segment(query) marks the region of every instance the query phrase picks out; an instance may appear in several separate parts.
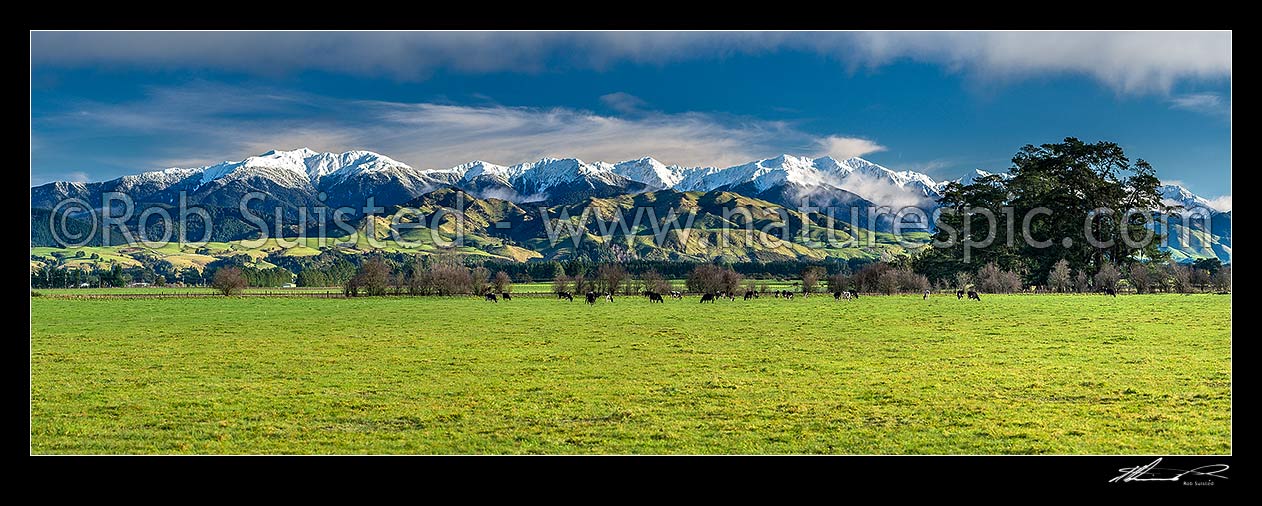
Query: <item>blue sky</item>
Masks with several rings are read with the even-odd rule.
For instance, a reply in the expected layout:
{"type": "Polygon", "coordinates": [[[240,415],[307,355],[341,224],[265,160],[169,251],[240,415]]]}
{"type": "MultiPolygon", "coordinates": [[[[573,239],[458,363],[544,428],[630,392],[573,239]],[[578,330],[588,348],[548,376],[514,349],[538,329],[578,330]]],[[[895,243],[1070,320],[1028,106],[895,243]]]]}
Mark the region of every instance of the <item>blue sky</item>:
{"type": "Polygon", "coordinates": [[[57,180],[102,180],[145,170],[237,160],[272,149],[375,150],[416,167],[443,168],[477,158],[505,165],[554,155],[613,161],[649,155],[669,164],[724,166],[780,154],[860,156],[891,168],[923,171],[937,179],[956,178],[975,168],[1003,170],[1020,145],[1056,141],[1066,136],[1119,142],[1133,158],[1148,159],[1162,177],[1230,207],[1231,33],[1222,32],[1137,33],[971,32],[710,32],[308,33],[36,32],[31,35],[31,185],[57,180]]]}

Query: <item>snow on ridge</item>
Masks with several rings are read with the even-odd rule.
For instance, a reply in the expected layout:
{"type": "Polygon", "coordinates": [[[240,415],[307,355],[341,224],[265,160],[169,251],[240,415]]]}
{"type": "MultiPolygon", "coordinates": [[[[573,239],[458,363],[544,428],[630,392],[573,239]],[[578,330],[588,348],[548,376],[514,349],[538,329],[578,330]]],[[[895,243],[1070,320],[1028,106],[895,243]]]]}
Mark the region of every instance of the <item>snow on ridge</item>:
{"type": "Polygon", "coordinates": [[[1212,213],[1219,213],[1224,211],[1215,206],[1214,203],[1196,194],[1179,184],[1164,184],[1159,187],[1163,203],[1167,205],[1178,205],[1187,210],[1204,209],[1212,213]]]}
{"type": "MultiPolygon", "coordinates": [[[[938,181],[925,174],[911,170],[895,171],[859,157],[839,160],[829,156],[815,158],[786,154],[727,167],[667,165],[649,156],[612,163],[598,161],[589,163],[576,158],[543,157],[537,160],[504,166],[476,160],[445,169],[416,169],[383,155],[369,151],[355,150],[340,153],[318,152],[305,147],[288,151],[273,150],[238,161],[227,161],[198,168],[169,168],[125,176],[119,179],[123,186],[146,185],[166,187],[194,178],[193,190],[223,178],[261,177],[291,188],[316,189],[352,176],[364,175],[404,181],[408,186],[456,184],[486,177],[527,194],[544,194],[551,188],[577,182],[590,186],[602,184],[624,186],[630,181],[637,182],[652,190],[709,191],[749,184],[759,192],[787,183],[799,185],[842,189],[881,204],[937,199],[950,181],[969,184],[984,176],[1012,177],[1006,173],[993,173],[978,169],[959,179],[938,181]]],[[[1202,207],[1221,213],[1213,203],[1178,185],[1162,185],[1162,198],[1185,207],[1202,207]]]]}

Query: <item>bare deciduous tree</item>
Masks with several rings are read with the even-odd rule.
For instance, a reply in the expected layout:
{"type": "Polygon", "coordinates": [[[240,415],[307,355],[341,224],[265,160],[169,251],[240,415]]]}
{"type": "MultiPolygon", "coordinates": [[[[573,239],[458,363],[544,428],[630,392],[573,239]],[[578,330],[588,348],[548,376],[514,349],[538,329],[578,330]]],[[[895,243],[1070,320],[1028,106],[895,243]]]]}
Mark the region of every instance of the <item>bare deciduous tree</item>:
{"type": "Polygon", "coordinates": [[[512,286],[511,278],[505,271],[498,271],[492,280],[492,284],[495,292],[502,294],[511,292],[512,286]]]}
{"type": "Polygon", "coordinates": [[[801,274],[802,292],[807,295],[814,293],[820,279],[824,277],[825,271],[822,267],[812,266],[802,270],[801,274]]]}
{"type": "Polygon", "coordinates": [[[641,274],[640,278],[643,283],[646,290],[655,292],[659,294],[666,294],[670,292],[672,288],[666,280],[655,270],[648,270],[641,274]]]}
{"type": "Polygon", "coordinates": [[[239,268],[230,266],[219,268],[215,273],[212,279],[212,286],[218,291],[225,296],[241,294],[248,284],[247,280],[242,272],[239,268]]]}
{"type": "Polygon", "coordinates": [[[627,276],[625,269],[619,264],[601,264],[597,270],[596,283],[598,292],[603,293],[612,293],[617,292],[619,287],[627,276]]]}
{"type": "Polygon", "coordinates": [[[724,282],[724,269],[718,265],[710,264],[698,264],[690,273],[686,281],[686,286],[689,291],[700,293],[716,293],[723,290],[724,282]]]}
{"type": "Polygon", "coordinates": [[[1230,292],[1232,286],[1231,273],[1231,269],[1230,265],[1221,267],[1213,277],[1213,282],[1215,290],[1222,292],[1230,292]]]}
{"type": "Polygon", "coordinates": [[[1148,265],[1141,262],[1135,262],[1129,267],[1127,277],[1130,283],[1135,289],[1137,293],[1147,293],[1151,287],[1152,281],[1152,275],[1148,265]]]}
{"type": "Polygon", "coordinates": [[[722,276],[722,290],[731,295],[736,294],[744,277],[742,274],[730,269],[724,269],[722,276]]]}
{"type": "Polygon", "coordinates": [[[1088,292],[1090,288],[1089,283],[1090,277],[1082,270],[1078,270],[1074,276],[1074,287],[1075,291],[1081,293],[1088,292]]]}
{"type": "Polygon", "coordinates": [[[356,284],[358,288],[365,291],[367,295],[374,296],[378,296],[385,295],[389,286],[390,280],[390,268],[382,258],[378,257],[364,260],[354,278],[358,278],[356,284]]]}
{"type": "Polygon", "coordinates": [[[490,286],[490,271],[484,267],[480,266],[470,270],[470,288],[475,295],[484,295],[490,286]]]}
{"type": "Polygon", "coordinates": [[[1067,260],[1061,259],[1054,264],[1052,269],[1048,275],[1048,285],[1054,291],[1062,293],[1070,291],[1073,283],[1071,271],[1067,260]]]}
{"type": "Polygon", "coordinates": [[[1121,275],[1117,268],[1110,263],[1105,263],[1096,274],[1094,277],[1094,285],[1097,290],[1101,290],[1108,289],[1115,290],[1120,279],[1121,275]]]}
{"type": "Polygon", "coordinates": [[[898,291],[901,275],[895,269],[887,269],[879,274],[877,278],[877,289],[882,293],[889,295],[895,295],[898,291]]]}
{"type": "Polygon", "coordinates": [[[562,273],[556,275],[553,280],[552,287],[554,293],[558,293],[568,292],[570,285],[570,277],[562,273]]]}
{"type": "Polygon", "coordinates": [[[1175,263],[1169,264],[1168,269],[1173,288],[1176,292],[1183,293],[1190,293],[1192,290],[1191,269],[1184,265],[1175,263]]]}
{"type": "Polygon", "coordinates": [[[830,293],[834,293],[849,290],[851,282],[850,276],[843,273],[837,273],[828,277],[827,282],[827,287],[830,293]]]}

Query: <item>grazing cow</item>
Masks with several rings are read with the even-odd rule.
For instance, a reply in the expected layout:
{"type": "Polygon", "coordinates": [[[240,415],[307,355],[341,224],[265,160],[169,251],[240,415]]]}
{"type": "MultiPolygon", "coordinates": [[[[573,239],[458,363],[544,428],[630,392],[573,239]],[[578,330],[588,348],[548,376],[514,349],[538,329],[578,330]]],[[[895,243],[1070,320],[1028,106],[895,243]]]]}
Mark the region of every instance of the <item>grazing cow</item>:
{"type": "Polygon", "coordinates": [[[506,292],[505,292],[501,294],[501,298],[506,301],[512,300],[512,298],[510,294],[506,292]]]}
{"type": "Polygon", "coordinates": [[[654,302],[663,303],[664,301],[663,297],[659,294],[655,292],[651,291],[646,291],[645,294],[649,299],[650,303],[654,302]]]}
{"type": "Polygon", "coordinates": [[[594,292],[589,291],[586,295],[586,302],[589,304],[594,305],[596,302],[597,294],[594,292]]]}
{"type": "Polygon", "coordinates": [[[613,292],[609,292],[609,293],[605,295],[605,297],[608,302],[612,302],[614,301],[613,296],[613,292]]]}
{"type": "Polygon", "coordinates": [[[965,291],[961,289],[962,290],[957,290],[957,300],[963,299],[965,295],[965,291]]]}
{"type": "Polygon", "coordinates": [[[725,294],[726,298],[730,301],[734,301],[735,297],[733,292],[725,292],[725,294]]]}
{"type": "Polygon", "coordinates": [[[928,299],[930,294],[930,290],[926,289],[924,292],[923,296],[923,300],[927,300],[928,299]]]}
{"type": "Polygon", "coordinates": [[[794,296],[794,293],[786,290],[784,295],[786,299],[792,300],[794,296]]]}
{"type": "Polygon", "coordinates": [[[833,293],[833,295],[835,300],[841,300],[843,292],[844,291],[837,291],[833,293]]]}
{"type": "Polygon", "coordinates": [[[567,300],[571,302],[573,301],[573,296],[570,292],[566,292],[565,291],[561,292],[558,292],[558,299],[563,299],[567,300]]]}
{"type": "Polygon", "coordinates": [[[682,292],[673,290],[669,293],[672,298],[682,300],[682,292]]]}
{"type": "Polygon", "coordinates": [[[716,297],[714,293],[707,293],[703,295],[700,301],[700,302],[704,303],[705,302],[711,302],[713,303],[716,299],[716,297]]]}
{"type": "Polygon", "coordinates": [[[752,290],[747,290],[743,296],[743,300],[747,301],[751,300],[754,296],[755,291],[754,293],[752,290]]]}
{"type": "Polygon", "coordinates": [[[485,300],[498,303],[498,299],[496,295],[493,293],[487,293],[485,296],[485,300]]]}
{"type": "Polygon", "coordinates": [[[980,299],[979,295],[976,291],[970,290],[967,292],[967,296],[969,300],[976,300],[980,301],[980,299]]]}
{"type": "Polygon", "coordinates": [[[1105,294],[1111,296],[1116,297],[1116,292],[1114,289],[1110,288],[1106,288],[1105,290],[1105,294]]]}

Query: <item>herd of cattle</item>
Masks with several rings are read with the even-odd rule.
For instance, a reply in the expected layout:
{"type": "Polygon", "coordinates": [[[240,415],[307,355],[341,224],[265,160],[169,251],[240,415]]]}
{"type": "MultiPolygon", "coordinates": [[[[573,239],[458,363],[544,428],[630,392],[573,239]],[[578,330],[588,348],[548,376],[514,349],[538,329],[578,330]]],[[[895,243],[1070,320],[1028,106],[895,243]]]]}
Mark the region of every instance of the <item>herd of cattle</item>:
{"type": "MultiPolygon", "coordinates": [[[[664,294],[653,291],[645,291],[641,294],[646,296],[650,303],[663,303],[666,296],[682,301],[683,293],[679,291],[674,291],[664,294]]],[[[725,291],[703,293],[699,302],[714,302],[722,298],[734,301],[737,297],[736,293],[725,291]]],[[[590,291],[585,294],[585,299],[588,304],[595,304],[599,298],[603,298],[610,302],[614,302],[614,293],[609,293],[590,291]]],[[[831,292],[835,300],[850,300],[859,298],[859,293],[853,289],[831,292]]],[[[511,294],[505,292],[498,295],[494,293],[488,293],[484,296],[486,301],[497,302],[501,299],[508,301],[512,299],[511,294]]],[[[962,299],[967,295],[968,299],[980,301],[979,293],[972,290],[959,290],[956,294],[958,299],[962,299]]],[[[790,300],[794,298],[794,292],[787,290],[778,290],[771,293],[776,297],[790,300]]],[[[746,301],[759,298],[761,293],[753,290],[746,290],[741,297],[746,301]]],[[[573,293],[566,291],[554,293],[559,300],[573,301],[575,297],[573,293]]],[[[924,297],[928,298],[930,292],[926,290],[924,297]]],[[[1117,296],[1110,289],[1107,294],[1117,296]]]]}
{"type": "MultiPolygon", "coordinates": [[[[650,303],[656,302],[660,303],[664,302],[664,297],[668,296],[673,299],[682,300],[684,294],[679,291],[674,291],[664,294],[653,291],[645,291],[641,294],[646,296],[650,303]]],[[[714,302],[722,298],[734,301],[737,297],[734,293],[726,291],[703,293],[699,302],[714,302]]],[[[610,302],[614,302],[614,293],[607,293],[590,291],[585,294],[586,303],[595,304],[598,298],[603,298],[610,302]]],[[[859,293],[853,289],[831,292],[835,300],[850,300],[859,298],[859,293]]],[[[956,293],[957,299],[981,300],[978,292],[971,290],[958,290],[956,293]]],[[[501,299],[506,300],[512,300],[511,293],[504,292],[497,296],[494,292],[485,294],[485,301],[497,302],[501,299]]],[[[779,290],[771,292],[776,298],[794,299],[794,292],[787,290],[779,290]]],[[[575,295],[566,291],[556,292],[557,299],[561,300],[574,301],[575,295]]],[[[743,293],[742,297],[745,301],[760,298],[760,292],[748,290],[743,293]]],[[[1103,294],[1116,297],[1116,292],[1112,289],[1106,289],[1103,294]]],[[[928,299],[930,293],[927,289],[924,293],[924,298],[928,299]]]]}

